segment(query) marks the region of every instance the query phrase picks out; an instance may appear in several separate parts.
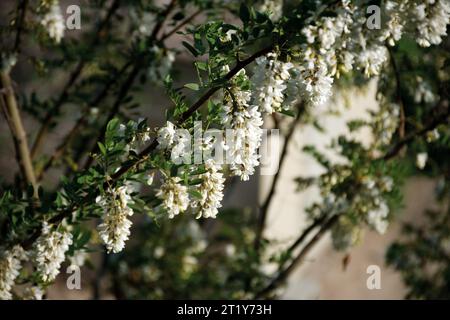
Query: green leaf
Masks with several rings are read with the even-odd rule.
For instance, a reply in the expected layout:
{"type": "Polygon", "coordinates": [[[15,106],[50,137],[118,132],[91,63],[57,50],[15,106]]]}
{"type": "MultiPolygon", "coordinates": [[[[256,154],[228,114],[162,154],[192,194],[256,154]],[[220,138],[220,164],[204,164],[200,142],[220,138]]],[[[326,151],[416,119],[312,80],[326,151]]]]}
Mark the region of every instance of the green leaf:
{"type": "Polygon", "coordinates": [[[192,197],[200,199],[202,199],[202,194],[199,192],[195,190],[190,190],[189,193],[192,197]]]}
{"type": "Polygon", "coordinates": [[[206,71],[208,70],[208,66],[206,62],[197,61],[196,64],[197,68],[201,70],[206,71]]]}
{"type": "Polygon", "coordinates": [[[107,132],[112,132],[116,131],[117,127],[118,129],[119,123],[119,119],[115,118],[111,120],[108,123],[107,128],[107,132]]]}
{"type": "Polygon", "coordinates": [[[187,184],[192,185],[198,185],[202,183],[203,183],[203,179],[196,179],[189,181],[189,183],[187,184]]]}
{"type": "Polygon", "coordinates": [[[105,156],[107,153],[106,147],[101,142],[97,142],[97,143],[102,154],[105,156]]]}
{"type": "Polygon", "coordinates": [[[192,90],[197,91],[199,90],[199,85],[196,83],[190,83],[186,84],[183,86],[192,90]]]}
{"type": "Polygon", "coordinates": [[[295,117],[295,113],[291,110],[283,110],[283,109],[279,112],[287,116],[291,117],[295,117]]]}

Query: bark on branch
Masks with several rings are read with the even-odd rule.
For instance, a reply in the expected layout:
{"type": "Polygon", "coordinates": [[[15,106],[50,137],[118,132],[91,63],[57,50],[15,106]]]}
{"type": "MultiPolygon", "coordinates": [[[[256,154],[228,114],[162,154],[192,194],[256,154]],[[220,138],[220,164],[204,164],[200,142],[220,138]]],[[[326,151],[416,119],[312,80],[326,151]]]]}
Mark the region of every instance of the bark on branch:
{"type": "Polygon", "coordinates": [[[5,109],[4,111],[15,143],[17,157],[23,178],[28,184],[33,186],[34,190],[34,197],[37,198],[37,183],[30,155],[26,133],[23,126],[16,98],[12,86],[12,82],[9,73],[1,71],[0,74],[0,80],[3,94],[2,101],[5,105],[5,109]]]}

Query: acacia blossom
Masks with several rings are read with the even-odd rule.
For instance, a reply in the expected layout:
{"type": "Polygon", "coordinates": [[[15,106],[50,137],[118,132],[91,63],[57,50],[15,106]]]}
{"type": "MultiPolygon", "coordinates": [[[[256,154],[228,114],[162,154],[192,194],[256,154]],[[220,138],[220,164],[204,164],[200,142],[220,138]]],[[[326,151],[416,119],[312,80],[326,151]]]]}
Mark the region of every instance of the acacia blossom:
{"type": "Polygon", "coordinates": [[[387,41],[390,46],[394,46],[396,42],[400,40],[404,31],[405,24],[406,22],[406,18],[404,13],[406,9],[406,3],[401,1],[400,2],[392,1],[386,1],[384,7],[384,15],[387,21],[386,26],[382,28],[382,33],[380,37],[380,41],[387,41]]]}
{"type": "Polygon", "coordinates": [[[417,36],[416,40],[418,44],[424,47],[428,47],[431,45],[437,45],[441,43],[442,37],[446,35],[447,24],[450,24],[450,2],[447,0],[427,0],[419,4],[412,3],[416,25],[416,30],[417,36]]]}
{"type": "Polygon", "coordinates": [[[171,122],[167,121],[165,126],[159,129],[157,138],[158,144],[158,148],[163,149],[171,147],[174,144],[176,135],[176,129],[175,125],[171,122]]]}
{"type": "Polygon", "coordinates": [[[381,202],[377,208],[368,212],[367,217],[367,222],[369,226],[370,226],[376,231],[381,234],[385,233],[387,229],[389,224],[387,219],[389,212],[389,208],[386,204],[385,202],[381,202]]]}
{"type": "Polygon", "coordinates": [[[285,99],[285,91],[287,87],[286,83],[290,78],[289,70],[293,67],[292,63],[285,63],[279,60],[276,54],[270,53],[265,56],[260,57],[256,59],[256,64],[254,69],[254,73],[251,79],[253,87],[252,93],[253,97],[253,104],[259,106],[261,111],[270,114],[276,111],[280,111],[288,107],[288,106],[283,107],[282,105],[285,99]]]}
{"type": "Polygon", "coordinates": [[[260,156],[257,152],[262,140],[262,130],[263,120],[257,106],[248,104],[251,97],[250,91],[244,88],[240,88],[236,83],[244,83],[249,81],[245,74],[245,70],[241,70],[234,78],[234,84],[224,92],[223,109],[221,115],[221,121],[226,129],[232,129],[227,131],[226,141],[227,155],[227,159],[230,164],[230,169],[233,174],[240,177],[243,180],[248,180],[250,175],[254,173],[256,168],[259,164],[259,160],[260,156]]]}
{"type": "Polygon", "coordinates": [[[359,66],[363,69],[364,75],[368,78],[375,75],[379,75],[382,67],[388,58],[388,52],[385,46],[375,44],[365,48],[359,53],[357,60],[359,66]]]}
{"type": "Polygon", "coordinates": [[[308,48],[304,54],[304,63],[298,67],[299,73],[298,85],[300,94],[306,102],[314,106],[322,104],[326,102],[332,94],[332,90],[333,78],[329,72],[326,62],[314,52],[308,48]]]}
{"type": "Polygon", "coordinates": [[[57,0],[54,0],[51,5],[48,12],[44,16],[41,22],[41,24],[45,27],[50,38],[54,40],[57,44],[60,42],[64,35],[65,27],[65,22],[63,17],[61,13],[61,9],[57,0]]]}
{"type": "Polygon", "coordinates": [[[103,223],[98,226],[99,234],[101,239],[106,246],[108,253],[110,252],[117,253],[123,250],[125,243],[129,238],[132,222],[127,218],[133,215],[133,209],[129,207],[129,204],[133,202],[131,197],[129,194],[129,186],[122,186],[110,190],[103,196],[97,196],[96,203],[102,207],[104,212],[103,217],[103,223]]]}
{"type": "Polygon", "coordinates": [[[198,213],[196,218],[214,218],[217,216],[218,210],[221,206],[221,202],[223,198],[223,192],[225,179],[222,172],[220,172],[221,166],[216,164],[212,159],[206,160],[205,166],[206,172],[200,175],[200,179],[202,179],[202,183],[198,186],[198,191],[202,197],[199,199],[194,199],[192,207],[198,207],[198,213]]]}
{"type": "Polygon", "coordinates": [[[264,12],[268,14],[270,19],[274,21],[275,21],[279,20],[282,16],[283,12],[283,0],[264,0],[260,6],[258,11],[264,12]]]}
{"type": "Polygon", "coordinates": [[[157,197],[163,201],[163,206],[167,212],[170,219],[182,212],[186,211],[189,205],[189,199],[188,190],[186,186],[180,184],[181,179],[178,177],[170,177],[165,180],[156,194],[157,197]]]}
{"type": "Polygon", "coordinates": [[[44,282],[53,281],[59,273],[60,266],[65,261],[65,254],[72,243],[72,234],[67,231],[61,231],[53,230],[52,226],[45,222],[44,221],[42,228],[41,234],[34,244],[34,253],[36,265],[36,269],[44,282]]]}
{"type": "Polygon", "coordinates": [[[11,289],[14,285],[15,281],[19,274],[22,267],[22,261],[26,259],[27,255],[21,246],[17,245],[11,249],[2,252],[0,256],[0,300],[7,300],[12,299],[11,289]]]}

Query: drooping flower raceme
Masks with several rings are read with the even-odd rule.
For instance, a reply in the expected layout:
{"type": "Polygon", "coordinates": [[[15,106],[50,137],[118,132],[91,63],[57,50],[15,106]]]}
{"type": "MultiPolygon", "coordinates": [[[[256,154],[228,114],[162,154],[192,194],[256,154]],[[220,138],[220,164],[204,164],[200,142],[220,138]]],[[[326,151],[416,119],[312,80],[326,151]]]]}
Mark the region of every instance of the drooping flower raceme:
{"type": "Polygon", "coordinates": [[[176,215],[182,212],[186,211],[189,205],[189,199],[188,190],[186,186],[180,184],[181,179],[178,177],[169,177],[163,183],[158,191],[156,195],[159,198],[163,201],[163,206],[166,211],[171,219],[176,215]]]}
{"type": "Polygon", "coordinates": [[[221,118],[222,123],[227,130],[226,138],[227,156],[227,161],[233,174],[240,177],[243,180],[248,180],[250,175],[254,173],[256,168],[259,164],[259,160],[260,156],[257,152],[262,140],[262,130],[263,120],[257,106],[249,104],[251,94],[246,85],[248,85],[248,78],[245,74],[245,70],[241,70],[234,78],[234,84],[224,92],[224,103],[221,118]]]}
{"type": "Polygon", "coordinates": [[[22,247],[16,244],[12,249],[8,250],[2,252],[0,256],[0,300],[7,300],[12,299],[11,289],[14,285],[16,279],[22,267],[22,261],[26,259],[26,254],[22,247]]]}
{"type": "Polygon", "coordinates": [[[200,175],[200,179],[202,179],[202,183],[199,185],[198,190],[201,196],[201,199],[194,199],[192,207],[198,207],[198,211],[197,218],[203,217],[204,218],[215,218],[218,212],[218,208],[220,208],[223,197],[223,192],[225,179],[221,171],[221,166],[216,164],[212,159],[206,160],[205,166],[206,172],[200,175]]]}
{"type": "Polygon", "coordinates": [[[41,22],[41,24],[45,27],[50,38],[54,40],[57,44],[60,42],[64,35],[65,27],[65,22],[63,17],[61,13],[61,9],[57,0],[54,0],[51,5],[48,12],[46,13],[41,22]]]}
{"type": "Polygon", "coordinates": [[[290,78],[289,70],[294,66],[290,63],[287,63],[277,60],[277,55],[273,53],[268,54],[268,55],[257,58],[253,76],[252,76],[251,80],[253,87],[252,93],[253,97],[252,103],[260,107],[261,112],[265,112],[270,114],[276,111],[281,111],[283,108],[283,102],[285,99],[285,91],[287,87],[286,83],[290,78]]]}
{"type": "Polygon", "coordinates": [[[389,224],[387,219],[389,212],[389,207],[387,206],[385,202],[381,202],[378,207],[379,208],[369,211],[369,212],[367,216],[367,222],[369,226],[370,226],[376,231],[381,234],[385,233],[387,229],[389,224]]]}
{"type": "Polygon", "coordinates": [[[264,12],[268,14],[270,19],[274,21],[275,21],[279,20],[282,16],[283,12],[283,0],[264,0],[260,6],[258,11],[264,12]]]}
{"type": "Polygon", "coordinates": [[[128,206],[132,201],[128,186],[121,186],[108,191],[105,195],[97,197],[96,202],[104,209],[103,219],[103,223],[98,226],[99,233],[100,237],[106,246],[108,252],[118,253],[124,248],[126,239],[128,240],[132,223],[128,218],[133,215],[133,210],[128,206]]]}
{"type": "Polygon", "coordinates": [[[315,52],[309,49],[307,49],[304,54],[304,63],[298,66],[300,76],[298,82],[300,95],[304,98],[306,102],[314,106],[322,104],[326,102],[332,94],[332,88],[333,78],[329,72],[326,62],[315,52]]]}
{"type": "Polygon", "coordinates": [[[361,66],[366,77],[370,77],[375,75],[379,75],[380,72],[383,65],[387,60],[388,56],[388,52],[385,46],[379,45],[373,45],[366,48],[360,52],[357,59],[359,66],[361,66]]]}
{"type": "Polygon", "coordinates": [[[60,267],[65,259],[65,254],[72,243],[72,234],[67,231],[63,231],[53,230],[52,226],[45,222],[44,221],[42,228],[41,234],[34,244],[34,253],[36,265],[36,269],[44,282],[53,281],[59,273],[60,267]]]}
{"type": "Polygon", "coordinates": [[[416,28],[417,36],[416,40],[418,44],[424,47],[428,47],[431,45],[437,45],[441,43],[442,37],[446,35],[446,30],[447,26],[450,22],[450,2],[447,0],[426,0],[419,4],[412,4],[416,21],[416,28]]]}
{"type": "Polygon", "coordinates": [[[405,1],[389,1],[391,0],[385,2],[384,9],[384,15],[387,21],[386,26],[381,29],[382,33],[380,37],[380,41],[387,41],[389,45],[394,46],[396,42],[401,39],[406,21],[406,14],[405,16],[406,5],[405,1]]]}

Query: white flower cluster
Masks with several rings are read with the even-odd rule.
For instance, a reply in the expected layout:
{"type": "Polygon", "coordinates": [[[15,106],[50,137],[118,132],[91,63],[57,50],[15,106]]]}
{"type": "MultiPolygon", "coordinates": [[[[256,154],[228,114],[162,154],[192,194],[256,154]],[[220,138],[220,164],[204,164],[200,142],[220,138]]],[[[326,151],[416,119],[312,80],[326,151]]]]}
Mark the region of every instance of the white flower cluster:
{"type": "Polygon", "coordinates": [[[340,72],[348,72],[354,68],[362,70],[366,77],[377,76],[388,59],[388,51],[385,44],[394,45],[406,31],[413,35],[421,46],[428,46],[432,44],[439,44],[446,33],[446,28],[450,21],[450,2],[446,0],[429,0],[419,3],[410,0],[388,1],[384,4],[382,20],[385,24],[378,31],[367,28],[367,19],[364,5],[360,7],[348,0],[342,0],[335,4],[336,16],[311,19],[306,27],[302,31],[308,43],[303,46],[300,63],[294,63],[299,75],[297,81],[301,97],[308,103],[315,105],[326,102],[330,95],[334,76],[339,77],[340,72]]]}
{"type": "MultiPolygon", "coordinates": [[[[234,85],[224,92],[224,104],[221,117],[222,124],[228,129],[233,129],[234,137],[227,137],[227,148],[228,158],[232,160],[230,166],[232,173],[244,180],[248,180],[250,175],[254,174],[256,168],[259,164],[259,160],[260,156],[257,152],[262,140],[262,130],[263,120],[257,106],[249,104],[251,93],[247,90],[243,90],[236,85],[234,85]]],[[[244,80],[249,80],[245,74],[245,70],[241,70],[235,77],[240,77],[244,80]]]]}
{"type": "Polygon", "coordinates": [[[339,76],[341,71],[348,72],[353,68],[354,59],[354,55],[349,47],[351,38],[349,36],[353,22],[352,16],[354,12],[354,8],[350,6],[349,1],[343,0],[337,10],[337,15],[334,17],[326,17],[312,22],[301,31],[307,40],[307,44],[303,46],[300,63],[296,67],[299,76],[297,82],[299,89],[299,93],[306,103],[314,105],[319,105],[325,103],[332,94],[333,76],[339,76]]]}
{"type": "Polygon", "coordinates": [[[259,11],[263,12],[268,13],[270,19],[274,21],[275,21],[279,20],[282,16],[283,12],[283,0],[263,0],[262,4],[259,7],[259,11]]]}
{"type": "Polygon", "coordinates": [[[132,223],[128,218],[133,215],[133,210],[128,205],[133,202],[129,192],[129,186],[122,186],[110,190],[103,196],[97,197],[96,202],[104,209],[103,222],[98,227],[100,237],[106,246],[108,253],[110,252],[117,253],[123,250],[126,240],[128,240],[132,223]]]}
{"type": "Polygon", "coordinates": [[[165,180],[158,191],[156,195],[159,198],[163,201],[163,206],[168,213],[171,220],[176,215],[182,212],[186,211],[189,205],[189,199],[188,190],[186,186],[180,184],[181,179],[178,177],[170,177],[165,180]]]}
{"type": "Polygon", "coordinates": [[[401,39],[406,21],[404,17],[403,13],[406,9],[406,1],[386,1],[384,5],[384,14],[383,16],[386,20],[386,26],[382,27],[381,30],[380,41],[387,41],[389,45],[394,46],[396,42],[401,39]]]}
{"type": "Polygon", "coordinates": [[[287,88],[287,82],[291,77],[289,70],[293,67],[292,63],[285,63],[277,59],[277,55],[273,53],[270,53],[265,56],[260,57],[256,59],[256,63],[251,81],[253,86],[253,97],[252,102],[260,107],[261,112],[269,113],[278,112],[289,107],[288,105],[282,106],[285,99],[285,92],[287,88]]]}
{"type": "Polygon", "coordinates": [[[305,51],[304,57],[305,63],[298,67],[300,76],[298,81],[299,91],[303,99],[314,106],[316,105],[320,105],[326,102],[332,94],[332,88],[333,78],[328,70],[327,64],[325,62],[317,53],[309,49],[305,51]]]}
{"type": "Polygon", "coordinates": [[[431,45],[437,45],[441,43],[442,37],[446,35],[446,30],[447,26],[450,22],[450,2],[447,0],[426,0],[419,4],[413,3],[412,5],[415,11],[415,21],[417,36],[416,42],[423,47],[428,47],[431,45]]]}
{"type": "Polygon", "coordinates": [[[432,45],[437,45],[441,43],[442,37],[446,35],[446,30],[447,26],[450,22],[450,2],[447,0],[434,0],[416,1],[406,0],[394,1],[390,0],[385,2],[384,9],[384,16],[387,24],[381,28],[381,34],[379,38],[380,41],[387,41],[389,45],[393,46],[401,38],[403,33],[408,32],[412,34],[420,46],[425,47],[432,45]]]}
{"type": "Polygon", "coordinates": [[[325,17],[315,22],[315,25],[308,25],[301,31],[305,36],[308,43],[311,44],[317,44],[319,47],[320,54],[327,54],[329,50],[334,50],[338,44],[341,48],[345,48],[346,44],[346,40],[345,36],[349,34],[351,26],[353,23],[352,15],[354,11],[350,6],[350,1],[346,0],[342,0],[340,6],[337,10],[337,15],[334,17],[325,17]]]}
{"type": "Polygon", "coordinates": [[[221,202],[223,198],[223,192],[225,179],[221,171],[221,166],[216,164],[212,159],[206,160],[205,166],[206,172],[200,175],[200,179],[202,179],[202,182],[199,187],[198,190],[201,196],[201,199],[194,199],[192,207],[199,207],[197,218],[203,217],[206,218],[216,218],[218,210],[221,206],[221,202]]]}
{"type": "Polygon", "coordinates": [[[359,53],[357,61],[360,68],[362,68],[365,76],[368,78],[375,75],[379,75],[382,67],[387,60],[388,56],[388,52],[385,46],[375,44],[370,46],[366,47],[359,53]]]}
{"type": "Polygon", "coordinates": [[[387,219],[389,214],[389,208],[381,196],[381,192],[391,192],[393,188],[393,180],[390,176],[386,176],[376,181],[369,178],[364,179],[363,183],[367,189],[367,191],[374,202],[373,206],[368,212],[366,216],[366,220],[367,224],[380,234],[384,234],[388,227],[389,223],[387,219]]]}
{"type": "Polygon", "coordinates": [[[390,144],[393,136],[398,126],[398,119],[400,111],[400,107],[396,104],[390,104],[380,108],[380,112],[376,116],[375,120],[379,126],[377,132],[377,136],[374,142],[378,146],[385,146],[390,144]]]}
{"type": "Polygon", "coordinates": [[[17,245],[11,249],[2,252],[0,258],[0,300],[7,300],[12,299],[11,289],[14,285],[15,281],[19,274],[22,267],[22,261],[26,259],[27,255],[21,246],[17,245]]]}
{"type": "Polygon", "coordinates": [[[171,122],[167,121],[165,126],[159,129],[158,131],[158,135],[157,139],[158,143],[158,148],[162,149],[166,149],[172,146],[175,142],[176,133],[176,129],[175,125],[171,122]]]}
{"type": "Polygon", "coordinates": [[[52,226],[45,222],[44,221],[42,228],[41,234],[34,244],[34,253],[36,265],[36,269],[44,282],[53,281],[59,273],[60,266],[65,261],[65,254],[72,242],[72,233],[65,231],[52,230],[52,226]]]}
{"type": "Polygon", "coordinates": [[[52,2],[48,12],[44,16],[41,22],[41,24],[45,27],[50,38],[54,40],[57,44],[60,42],[64,35],[65,27],[65,22],[63,17],[61,13],[61,9],[57,0],[52,1],[52,2]]]}
{"type": "Polygon", "coordinates": [[[387,219],[389,212],[389,207],[383,202],[381,202],[378,208],[370,211],[369,212],[367,216],[367,222],[369,226],[370,226],[376,231],[381,234],[385,233],[387,229],[389,224],[387,220],[387,219]]]}

